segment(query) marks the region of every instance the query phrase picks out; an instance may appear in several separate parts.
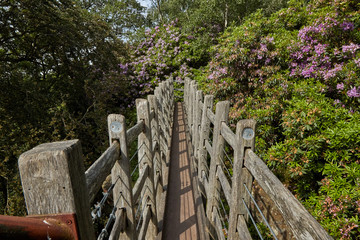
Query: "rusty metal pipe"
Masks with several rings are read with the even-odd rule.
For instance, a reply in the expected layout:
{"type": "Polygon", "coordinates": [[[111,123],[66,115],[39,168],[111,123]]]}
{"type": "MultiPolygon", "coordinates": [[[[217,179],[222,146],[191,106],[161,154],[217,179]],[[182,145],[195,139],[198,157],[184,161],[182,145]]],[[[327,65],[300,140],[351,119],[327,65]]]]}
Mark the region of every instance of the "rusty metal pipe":
{"type": "Polygon", "coordinates": [[[19,239],[26,240],[43,240],[41,239],[48,240],[48,239],[55,240],[72,240],[76,239],[72,231],[69,226],[65,223],[57,219],[51,218],[46,218],[40,219],[36,218],[22,217],[8,216],[0,215],[0,239],[10,239],[15,240],[19,239]]]}

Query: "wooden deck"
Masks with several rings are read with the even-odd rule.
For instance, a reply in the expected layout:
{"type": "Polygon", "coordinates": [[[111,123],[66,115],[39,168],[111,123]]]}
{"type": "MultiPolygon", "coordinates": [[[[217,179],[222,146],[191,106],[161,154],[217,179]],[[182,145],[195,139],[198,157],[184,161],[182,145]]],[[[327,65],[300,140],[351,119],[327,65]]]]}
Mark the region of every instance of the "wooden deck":
{"type": "Polygon", "coordinates": [[[172,146],[169,175],[169,183],[168,194],[166,203],[164,227],[163,232],[162,239],[168,240],[173,240],[178,239],[182,240],[199,239],[199,229],[198,229],[192,181],[191,169],[190,165],[188,149],[186,138],[183,108],[180,102],[175,107],[172,146]]]}

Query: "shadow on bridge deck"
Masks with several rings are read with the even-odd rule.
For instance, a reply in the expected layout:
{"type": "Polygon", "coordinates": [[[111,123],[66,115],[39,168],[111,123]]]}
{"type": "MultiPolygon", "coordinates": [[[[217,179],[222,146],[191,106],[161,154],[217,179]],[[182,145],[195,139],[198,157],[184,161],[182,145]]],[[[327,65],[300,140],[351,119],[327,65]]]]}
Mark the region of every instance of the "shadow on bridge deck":
{"type": "Polygon", "coordinates": [[[170,160],[169,181],[168,195],[167,196],[162,239],[167,239],[172,240],[179,239],[184,240],[199,239],[199,229],[198,229],[196,212],[192,182],[192,178],[190,162],[187,143],[183,107],[181,103],[177,103],[175,107],[174,121],[172,143],[171,156],[170,160]]]}

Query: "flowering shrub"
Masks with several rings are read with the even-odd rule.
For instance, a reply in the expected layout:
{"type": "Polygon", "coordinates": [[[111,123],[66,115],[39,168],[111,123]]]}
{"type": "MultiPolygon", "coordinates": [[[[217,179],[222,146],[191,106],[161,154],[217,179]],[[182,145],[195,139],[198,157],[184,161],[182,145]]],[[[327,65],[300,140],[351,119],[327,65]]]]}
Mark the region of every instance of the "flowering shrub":
{"type": "Polygon", "coordinates": [[[162,26],[157,26],[152,29],[148,29],[145,34],[145,38],[133,51],[130,63],[120,66],[129,74],[133,88],[138,90],[140,96],[151,93],[157,85],[160,82],[169,77],[174,77],[175,79],[180,81],[191,74],[191,69],[189,66],[196,60],[192,53],[191,43],[195,37],[181,33],[181,29],[177,27],[175,21],[170,24],[165,24],[162,26]]]}
{"type": "Polygon", "coordinates": [[[258,121],[256,150],[283,182],[309,210],[329,233],[337,239],[355,239],[360,235],[359,222],[360,171],[359,167],[360,151],[359,107],[360,99],[360,36],[359,32],[360,22],[360,6],[355,0],[333,1],[311,1],[308,5],[301,1],[290,1],[288,8],[279,11],[267,19],[260,11],[246,19],[242,25],[228,29],[219,39],[217,45],[212,48],[212,59],[203,74],[198,73],[196,77],[206,93],[214,94],[219,101],[227,99],[231,101],[230,121],[231,125],[241,118],[254,118],[258,121]]]}

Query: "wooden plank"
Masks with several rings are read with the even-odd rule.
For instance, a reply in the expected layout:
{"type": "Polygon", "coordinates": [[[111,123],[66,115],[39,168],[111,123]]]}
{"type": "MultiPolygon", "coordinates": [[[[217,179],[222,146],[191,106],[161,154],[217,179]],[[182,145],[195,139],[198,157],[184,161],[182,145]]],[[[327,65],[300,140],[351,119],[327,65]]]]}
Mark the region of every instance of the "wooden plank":
{"type": "Polygon", "coordinates": [[[206,175],[205,173],[205,177],[203,182],[206,194],[206,196],[209,196],[209,183],[207,177],[206,179],[206,175]]]}
{"type": "Polygon", "coordinates": [[[132,190],[133,198],[136,203],[138,198],[139,198],[140,194],[143,189],[145,182],[149,174],[149,168],[147,164],[141,173],[139,177],[136,182],[132,190]]]}
{"type": "Polygon", "coordinates": [[[221,134],[228,144],[229,144],[234,150],[237,144],[236,136],[228,126],[223,122],[221,126],[221,134]]]}
{"type": "Polygon", "coordinates": [[[223,227],[222,223],[220,219],[220,216],[218,208],[214,208],[213,215],[213,220],[217,234],[217,239],[225,240],[225,236],[223,231],[223,227]]]}
{"type": "Polygon", "coordinates": [[[252,240],[252,238],[247,226],[247,224],[243,215],[239,215],[237,223],[237,235],[235,239],[248,240],[252,240]]]}
{"type": "Polygon", "coordinates": [[[150,112],[150,120],[151,120],[155,117],[155,113],[152,109],[150,112]]]}
{"type": "Polygon", "coordinates": [[[199,109],[203,109],[204,104],[201,100],[199,103],[199,109]]]}
{"type": "Polygon", "coordinates": [[[53,214],[60,213],[76,213],[77,225],[81,239],[95,239],[95,235],[91,219],[90,211],[89,194],[87,188],[84,170],[81,145],[79,140],[65,141],[42,144],[22,154],[19,159],[19,168],[27,209],[29,215],[53,214]]]}
{"type": "Polygon", "coordinates": [[[97,193],[100,189],[102,184],[105,180],[107,176],[111,173],[111,170],[116,161],[119,157],[120,151],[120,145],[118,141],[114,141],[108,149],[93,163],[85,173],[86,181],[89,193],[89,202],[91,203],[94,199],[97,193]]]}
{"type": "Polygon", "coordinates": [[[216,176],[216,170],[218,165],[221,165],[221,160],[223,157],[224,140],[220,133],[221,126],[222,122],[227,123],[230,104],[228,101],[221,101],[216,104],[216,110],[214,128],[213,137],[213,141],[210,166],[209,177],[209,192],[207,204],[207,216],[211,216],[213,209],[218,207],[218,203],[217,199],[220,199],[219,195],[219,191],[220,185],[216,176]]]}
{"type": "Polygon", "coordinates": [[[244,188],[243,183],[245,183],[248,188],[251,189],[253,178],[246,168],[244,168],[243,161],[245,153],[245,148],[250,148],[254,149],[255,145],[255,135],[251,137],[247,135],[245,140],[243,134],[245,129],[251,132],[250,129],[255,133],[256,125],[256,120],[249,120],[242,120],[237,123],[234,146],[233,145],[234,153],[233,171],[232,182],[232,188],[230,205],[229,220],[229,238],[234,240],[237,236],[236,229],[238,224],[237,222],[240,214],[244,215],[246,220],[248,219],[248,215],[243,205],[244,204],[239,204],[239,199],[244,198],[245,202],[249,205],[250,199],[244,188]]]}
{"type": "Polygon", "coordinates": [[[121,208],[117,211],[119,211],[118,216],[116,219],[113,227],[109,237],[109,240],[118,240],[121,232],[124,232],[126,227],[126,210],[125,208],[121,208]]]}
{"type": "Polygon", "coordinates": [[[332,239],[332,238],[305,208],[291,193],[270,170],[262,160],[251,150],[247,150],[245,154],[245,161],[244,163],[263,189],[273,201],[278,208],[297,240],[298,239],[332,239]]]}
{"type": "MultiPolygon", "coordinates": [[[[119,239],[135,239],[136,237],[135,225],[134,206],[131,181],[129,157],[128,158],[127,135],[125,117],[121,115],[117,114],[110,114],[108,117],[108,123],[109,135],[110,143],[115,140],[120,143],[120,158],[116,162],[113,167],[111,171],[112,182],[118,181],[114,187],[113,194],[115,204],[119,198],[124,198],[118,202],[117,208],[124,208],[126,213],[127,222],[127,226],[124,232],[120,232],[119,239]]],[[[115,214],[116,218],[118,218],[120,213],[118,210],[115,214]]],[[[119,231],[113,230],[117,232],[119,231]]]]}
{"type": "Polygon", "coordinates": [[[139,121],[138,123],[129,129],[128,129],[126,133],[127,137],[127,143],[128,147],[134,140],[136,140],[139,134],[144,131],[144,123],[143,121],[139,121]]]}
{"type": "Polygon", "coordinates": [[[215,115],[212,111],[211,109],[207,109],[207,113],[206,111],[208,119],[210,120],[213,125],[215,122],[215,115]]]}
{"type": "MultiPolygon", "coordinates": [[[[207,150],[205,144],[209,139],[210,127],[210,121],[207,116],[207,111],[208,109],[212,109],[213,105],[213,96],[211,95],[206,95],[204,98],[204,102],[203,104],[201,122],[200,129],[199,150],[198,156],[199,160],[198,175],[200,177],[203,171],[207,171],[206,167],[207,165],[207,150]]],[[[211,153],[212,150],[208,152],[211,153]]],[[[202,178],[199,180],[202,181],[202,178]]],[[[209,150],[211,149],[210,147],[209,150]]]]}
{"type": "Polygon", "coordinates": [[[148,177],[145,182],[145,185],[142,189],[141,196],[142,194],[143,203],[144,205],[148,198],[150,199],[149,204],[152,209],[152,219],[151,223],[148,228],[146,236],[150,237],[150,239],[155,239],[158,231],[157,227],[158,223],[157,216],[157,212],[156,195],[154,183],[154,169],[153,154],[151,150],[152,146],[152,140],[150,118],[150,111],[149,102],[145,99],[136,99],[137,113],[137,121],[143,120],[145,125],[145,131],[139,134],[138,139],[138,147],[139,171],[142,172],[147,164],[149,168],[149,172],[148,177]]]}
{"type": "Polygon", "coordinates": [[[218,166],[216,175],[219,179],[219,181],[221,185],[226,199],[228,203],[230,203],[231,197],[231,188],[230,184],[225,175],[223,170],[222,170],[220,166],[218,166]]]}
{"type": "MultiPolygon", "coordinates": [[[[139,232],[139,236],[138,240],[144,240],[148,238],[146,238],[149,225],[152,213],[151,210],[151,206],[147,205],[143,206],[147,209],[144,210],[143,217],[143,222],[141,228],[139,232]]],[[[155,234],[154,239],[156,236],[155,234]]]]}
{"type": "Polygon", "coordinates": [[[202,107],[201,109],[199,105],[203,100],[203,94],[201,90],[198,90],[196,93],[195,105],[194,108],[195,106],[194,112],[195,110],[194,125],[194,137],[193,135],[194,143],[194,149],[193,147],[194,152],[193,153],[195,157],[197,165],[198,165],[198,161],[199,157],[198,158],[199,149],[200,131],[201,119],[202,113],[201,115],[202,107]]]}
{"type": "Polygon", "coordinates": [[[211,158],[212,158],[212,147],[207,139],[206,141],[205,139],[205,147],[211,158]]]}

